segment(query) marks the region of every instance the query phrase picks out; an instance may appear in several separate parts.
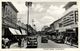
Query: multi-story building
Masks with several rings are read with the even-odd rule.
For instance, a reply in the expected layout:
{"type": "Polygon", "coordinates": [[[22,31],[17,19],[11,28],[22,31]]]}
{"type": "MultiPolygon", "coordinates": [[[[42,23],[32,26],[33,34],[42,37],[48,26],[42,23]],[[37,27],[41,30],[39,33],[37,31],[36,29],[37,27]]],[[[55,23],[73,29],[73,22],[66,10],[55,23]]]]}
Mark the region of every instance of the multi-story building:
{"type": "Polygon", "coordinates": [[[78,27],[78,23],[77,25],[78,21],[78,9],[76,3],[77,2],[71,2],[67,3],[64,7],[66,10],[62,17],[51,24],[51,27],[53,27],[55,31],[56,30],[61,31],[63,29],[64,30],[69,29],[73,29],[78,27]]]}
{"type": "Polygon", "coordinates": [[[18,11],[17,10],[13,5],[11,2],[2,2],[2,18],[4,23],[2,24],[5,24],[9,26],[16,27],[17,19],[17,15],[18,11]]]}
{"type": "Polygon", "coordinates": [[[70,38],[71,38],[69,42],[72,44],[72,42],[71,42],[73,38],[75,41],[74,40],[75,44],[78,44],[78,10],[77,3],[75,2],[70,2],[68,3],[63,7],[67,10],[66,11],[63,17],[63,21],[62,24],[63,22],[63,27],[66,31],[67,36],[70,38]]]}
{"type": "Polygon", "coordinates": [[[11,2],[2,2],[2,35],[5,36],[3,35],[8,35],[8,37],[10,33],[9,32],[9,28],[18,29],[17,27],[19,26],[15,23],[17,23],[17,15],[18,11],[11,2]]]}
{"type": "Polygon", "coordinates": [[[56,33],[60,32],[58,33],[65,32],[65,34],[68,34],[64,36],[69,36],[69,39],[70,37],[72,42],[72,38],[75,37],[76,41],[74,42],[79,43],[77,42],[78,40],[78,10],[77,3],[75,2],[68,2],[64,7],[66,11],[64,13],[62,17],[51,24],[51,26],[54,30],[54,32],[58,32],[56,33]]]}
{"type": "Polygon", "coordinates": [[[54,31],[59,31],[60,27],[64,26],[62,24],[62,18],[61,18],[57,20],[50,25],[50,26],[53,30],[54,31]]]}
{"type": "Polygon", "coordinates": [[[65,13],[63,17],[63,21],[62,24],[63,22],[63,27],[70,26],[72,27],[73,25],[76,26],[77,26],[78,18],[78,9],[76,4],[78,3],[74,2],[69,2],[69,3],[64,6],[65,10],[66,8],[66,13],[65,11],[66,15],[65,13]]]}

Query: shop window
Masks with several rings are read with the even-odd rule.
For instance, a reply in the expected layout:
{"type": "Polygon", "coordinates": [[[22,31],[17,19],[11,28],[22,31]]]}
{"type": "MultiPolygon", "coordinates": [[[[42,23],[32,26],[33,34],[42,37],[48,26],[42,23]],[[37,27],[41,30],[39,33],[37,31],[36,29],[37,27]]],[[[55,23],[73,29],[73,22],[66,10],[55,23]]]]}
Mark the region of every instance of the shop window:
{"type": "Polygon", "coordinates": [[[73,14],[70,14],[70,16],[73,16],[73,14]]]}
{"type": "Polygon", "coordinates": [[[78,18],[78,11],[75,11],[75,21],[77,24],[78,18]]]}
{"type": "Polygon", "coordinates": [[[59,23],[59,27],[62,27],[62,23],[59,23]]]}
{"type": "Polygon", "coordinates": [[[78,11],[75,11],[75,14],[78,14],[78,11]]]}

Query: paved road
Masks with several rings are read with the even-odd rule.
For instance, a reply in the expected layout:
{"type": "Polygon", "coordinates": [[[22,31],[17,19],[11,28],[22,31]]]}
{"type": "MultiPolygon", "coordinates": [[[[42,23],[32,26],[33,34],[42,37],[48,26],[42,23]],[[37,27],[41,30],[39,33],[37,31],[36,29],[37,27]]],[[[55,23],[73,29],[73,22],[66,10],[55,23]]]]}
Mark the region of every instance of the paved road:
{"type": "MultiPolygon", "coordinates": [[[[48,43],[41,43],[41,37],[39,35],[38,40],[38,48],[77,48],[69,45],[56,43],[54,41],[48,40],[48,43]]],[[[18,43],[16,43],[10,46],[12,47],[9,48],[21,48],[19,47],[18,47],[18,43]]],[[[20,47],[22,48],[26,48],[27,46],[25,41],[24,43],[24,47],[20,47]]]]}
{"type": "Polygon", "coordinates": [[[56,43],[54,41],[48,40],[48,43],[41,43],[41,37],[38,37],[38,43],[39,41],[38,46],[38,48],[76,48],[74,47],[69,45],[56,43]]]}

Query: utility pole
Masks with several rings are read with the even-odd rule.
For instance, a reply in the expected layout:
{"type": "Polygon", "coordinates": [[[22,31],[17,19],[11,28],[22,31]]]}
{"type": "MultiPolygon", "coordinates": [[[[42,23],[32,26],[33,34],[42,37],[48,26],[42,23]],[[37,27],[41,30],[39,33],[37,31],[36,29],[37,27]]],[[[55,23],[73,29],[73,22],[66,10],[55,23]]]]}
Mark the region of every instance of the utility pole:
{"type": "Polygon", "coordinates": [[[32,2],[25,2],[25,6],[26,5],[28,9],[27,14],[27,33],[29,36],[28,32],[28,28],[29,22],[29,7],[32,6],[32,2]]]}

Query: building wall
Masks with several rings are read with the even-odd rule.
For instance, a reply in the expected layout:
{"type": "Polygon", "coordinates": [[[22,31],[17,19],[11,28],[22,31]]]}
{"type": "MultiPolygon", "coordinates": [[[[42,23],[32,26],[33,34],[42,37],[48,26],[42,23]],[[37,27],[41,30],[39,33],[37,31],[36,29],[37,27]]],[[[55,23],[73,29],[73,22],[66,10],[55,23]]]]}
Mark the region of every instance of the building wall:
{"type": "Polygon", "coordinates": [[[27,30],[26,32],[27,28],[26,25],[20,21],[19,22],[18,20],[17,25],[20,26],[22,33],[22,35],[27,35],[27,30]]]}
{"type": "MultiPolygon", "coordinates": [[[[56,30],[64,31],[64,30],[76,27],[79,27],[77,26],[78,18],[78,11],[77,4],[76,6],[74,2],[74,4],[70,3],[68,3],[67,8],[70,4],[71,6],[68,8],[67,9],[61,18],[52,23],[51,27],[53,27],[55,31],[56,30]],[[71,5],[71,4],[72,4],[73,5],[71,5]]],[[[65,6],[65,8],[66,8],[66,7],[65,6]]]]}
{"type": "Polygon", "coordinates": [[[61,23],[62,25],[62,18],[61,18],[57,20],[53,23],[54,29],[54,30],[58,30],[61,26],[62,27],[61,23]]]}
{"type": "Polygon", "coordinates": [[[15,6],[11,6],[11,2],[2,2],[2,36],[6,35],[7,34],[9,33],[7,33],[5,34],[6,30],[5,29],[10,27],[13,28],[17,29],[17,23],[16,25],[17,21],[17,12],[19,11],[16,11],[12,8],[15,6]]]}
{"type": "Polygon", "coordinates": [[[2,17],[4,17],[5,8],[3,6],[2,9],[2,17]]]}
{"type": "Polygon", "coordinates": [[[14,7],[15,8],[11,2],[2,2],[2,20],[3,18],[2,23],[3,21],[2,25],[6,25],[6,28],[8,26],[16,28],[17,27],[16,22],[17,24],[17,15],[18,11],[15,11],[14,7]]]}
{"type": "MultiPolygon", "coordinates": [[[[67,8],[69,5],[71,5],[66,11],[63,17],[63,26],[70,26],[70,25],[73,25],[76,24],[78,20],[78,8],[77,5],[75,5],[75,3],[73,2],[74,4],[70,3],[68,5],[67,8]],[[72,5],[71,5],[72,4],[72,5]]],[[[65,8],[66,8],[66,7],[65,8]]]]}
{"type": "Polygon", "coordinates": [[[73,6],[73,5],[77,5],[77,2],[69,2],[63,7],[67,10],[73,6]]]}
{"type": "Polygon", "coordinates": [[[8,19],[9,17],[9,20],[15,23],[17,23],[17,12],[15,12],[13,8],[9,5],[6,5],[5,8],[5,16],[6,14],[8,19]]]}
{"type": "MultiPolygon", "coordinates": [[[[73,11],[69,12],[66,16],[63,17],[63,25],[64,27],[67,26],[75,24],[75,18],[77,22],[78,21],[75,16],[75,11],[73,11]]],[[[77,11],[77,10],[76,9],[76,11],[77,11]]]]}

